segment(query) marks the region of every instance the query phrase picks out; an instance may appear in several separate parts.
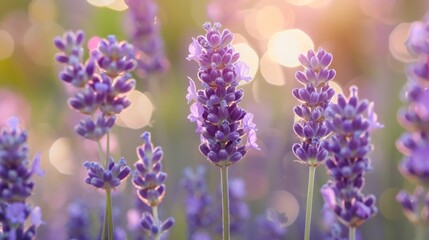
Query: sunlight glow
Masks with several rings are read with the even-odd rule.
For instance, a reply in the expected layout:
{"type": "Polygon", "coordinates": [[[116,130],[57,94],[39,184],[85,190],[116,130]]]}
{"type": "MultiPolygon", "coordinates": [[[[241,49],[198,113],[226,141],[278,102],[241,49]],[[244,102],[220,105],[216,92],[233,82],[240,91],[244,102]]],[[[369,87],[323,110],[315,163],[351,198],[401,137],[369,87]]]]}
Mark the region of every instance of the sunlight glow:
{"type": "Polygon", "coordinates": [[[113,10],[120,11],[124,11],[128,9],[128,7],[125,2],[124,0],[114,0],[112,3],[107,6],[109,8],[113,10]]]}
{"type": "Polygon", "coordinates": [[[58,14],[58,10],[56,4],[56,2],[52,0],[33,0],[29,5],[28,10],[28,14],[30,19],[34,24],[34,22],[38,22],[55,21],[56,18],[58,14]]]}
{"type": "Polygon", "coordinates": [[[6,32],[7,31],[0,30],[0,60],[6,59],[10,57],[13,53],[14,52],[15,44],[14,40],[10,33],[6,32]]]}
{"type": "Polygon", "coordinates": [[[390,52],[395,59],[401,62],[405,62],[406,63],[411,62],[415,60],[415,57],[412,56],[407,49],[405,45],[406,40],[407,40],[411,24],[409,23],[401,23],[396,26],[392,31],[389,37],[389,48],[390,52]]]}
{"type": "Polygon", "coordinates": [[[285,78],[282,67],[279,64],[272,60],[268,53],[265,53],[262,57],[261,59],[260,66],[261,73],[265,81],[272,85],[281,86],[285,84],[285,78]]]}
{"type": "Polygon", "coordinates": [[[256,26],[258,31],[260,35],[267,39],[268,39],[275,33],[284,29],[285,25],[285,20],[282,12],[280,8],[274,5],[266,5],[259,10],[256,15],[256,26]]]}
{"type": "Polygon", "coordinates": [[[94,6],[99,7],[105,7],[111,5],[116,0],[87,0],[88,3],[94,6]]]}
{"type": "Polygon", "coordinates": [[[306,52],[314,47],[313,41],[311,39],[306,33],[299,29],[290,29],[280,32],[276,33],[269,41],[268,46],[268,52],[271,58],[276,62],[284,66],[289,67],[295,67],[300,65],[298,58],[299,55],[306,52]]]}
{"type": "Polygon", "coordinates": [[[316,0],[285,0],[289,3],[293,5],[300,6],[308,5],[315,1],[316,0]]]}
{"type": "Polygon", "coordinates": [[[279,190],[274,193],[274,194],[271,198],[270,204],[270,208],[274,210],[278,213],[283,214],[287,217],[287,222],[282,226],[286,227],[294,223],[298,216],[300,208],[299,204],[297,200],[291,193],[287,192],[288,191],[279,190]]]}
{"type": "Polygon", "coordinates": [[[73,159],[74,151],[71,146],[70,144],[70,140],[67,138],[63,137],[56,140],[51,146],[49,150],[49,160],[50,162],[60,173],[70,175],[74,173],[75,166],[76,164],[73,159]]]}
{"type": "Polygon", "coordinates": [[[232,46],[235,48],[236,52],[240,53],[240,59],[248,65],[250,69],[249,72],[250,77],[254,78],[255,75],[258,69],[259,63],[259,58],[255,50],[247,44],[245,43],[239,43],[232,46]]]}
{"type": "Polygon", "coordinates": [[[154,107],[152,103],[148,97],[144,94],[136,90],[134,90],[128,95],[128,99],[131,101],[131,105],[122,112],[119,116],[117,123],[120,126],[129,128],[134,129],[139,129],[144,127],[150,124],[150,120],[153,112],[154,111],[154,107]]]}

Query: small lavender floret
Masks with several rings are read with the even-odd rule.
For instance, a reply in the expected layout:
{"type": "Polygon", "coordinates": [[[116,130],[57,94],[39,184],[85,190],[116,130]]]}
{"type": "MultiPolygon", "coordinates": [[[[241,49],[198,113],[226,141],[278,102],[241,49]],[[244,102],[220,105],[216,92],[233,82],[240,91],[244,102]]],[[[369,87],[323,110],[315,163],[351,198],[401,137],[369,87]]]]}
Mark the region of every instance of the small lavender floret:
{"type": "Polygon", "coordinates": [[[67,229],[67,235],[68,239],[72,239],[87,240],[92,239],[90,233],[91,217],[89,213],[89,210],[82,201],[77,201],[70,204],[67,209],[68,215],[68,220],[66,225],[67,229]]]}
{"type": "Polygon", "coordinates": [[[321,189],[321,192],[327,205],[337,216],[341,223],[349,227],[357,227],[376,214],[375,197],[372,195],[364,196],[361,191],[364,185],[364,174],[371,169],[368,154],[373,148],[370,142],[370,126],[382,126],[381,124],[369,123],[375,119],[373,112],[367,113],[368,116],[363,115],[367,112],[369,104],[367,100],[359,100],[357,93],[357,87],[353,86],[350,89],[351,94],[347,100],[342,94],[338,95],[338,104],[330,104],[326,110],[327,126],[334,133],[330,141],[325,143],[325,148],[332,154],[325,163],[330,179],[321,189]],[[366,118],[370,115],[371,119],[366,118]]]}
{"type": "Polygon", "coordinates": [[[256,239],[254,240],[263,239],[267,239],[278,240],[285,239],[285,238],[287,231],[285,226],[283,224],[285,223],[280,222],[276,217],[272,217],[270,211],[269,211],[265,214],[261,215],[256,218],[255,223],[255,228],[256,232],[252,235],[250,239],[256,239]]]}
{"type": "MultiPolygon", "coordinates": [[[[163,157],[163,152],[161,146],[154,147],[151,141],[151,136],[149,132],[145,132],[140,136],[144,143],[136,149],[139,160],[134,164],[135,168],[133,175],[132,183],[137,190],[137,194],[141,201],[152,208],[153,211],[157,211],[157,207],[162,201],[166,192],[165,187],[165,183],[167,176],[166,172],[162,172],[162,166],[161,162],[163,157]]],[[[167,231],[174,225],[174,219],[170,217],[164,221],[162,221],[153,217],[158,215],[147,212],[143,212],[140,224],[142,228],[150,239],[157,237],[161,237],[169,232],[167,231]]]]}
{"type": "Polygon", "coordinates": [[[300,55],[299,60],[305,69],[302,71],[297,71],[295,77],[304,86],[300,88],[296,88],[292,90],[293,96],[302,103],[294,107],[294,112],[300,119],[294,123],[293,128],[296,135],[300,138],[301,142],[293,145],[292,149],[295,155],[298,159],[297,162],[310,166],[318,166],[322,164],[326,158],[328,153],[323,147],[325,138],[330,134],[331,130],[327,127],[325,117],[325,111],[328,105],[335,93],[333,89],[329,87],[329,81],[333,79],[335,75],[335,70],[328,68],[332,61],[332,55],[320,47],[317,52],[309,50],[306,55],[300,55]]]}
{"type": "Polygon", "coordinates": [[[101,70],[109,76],[112,77],[116,77],[128,72],[132,71],[136,67],[136,63],[134,55],[134,46],[124,41],[120,42],[117,41],[115,36],[109,35],[106,39],[102,39],[99,44],[98,48],[94,50],[93,54],[101,70]]]}
{"type": "Polygon", "coordinates": [[[189,47],[190,53],[187,60],[195,60],[199,65],[198,77],[201,82],[203,88],[197,91],[194,81],[189,79],[188,95],[186,96],[188,103],[193,102],[190,107],[191,113],[188,117],[189,121],[197,123],[197,131],[201,136],[201,144],[199,148],[202,154],[205,155],[210,162],[220,167],[231,165],[243,158],[249,149],[260,149],[256,143],[256,126],[253,122],[253,115],[238,106],[242,99],[243,95],[243,90],[238,88],[238,82],[242,80],[249,82],[251,78],[248,75],[248,67],[243,62],[239,62],[239,55],[232,46],[233,35],[227,28],[220,33],[220,23],[206,23],[203,25],[207,33],[205,36],[201,35],[194,39],[189,47]]]}
{"type": "Polygon", "coordinates": [[[88,172],[88,176],[85,178],[85,182],[97,188],[106,189],[114,188],[118,187],[123,180],[130,174],[131,170],[126,164],[125,158],[121,158],[116,164],[112,157],[109,158],[109,163],[106,169],[98,162],[86,162],[83,164],[85,168],[87,168],[88,172]]]}
{"type": "Polygon", "coordinates": [[[114,116],[109,117],[109,116],[100,115],[95,121],[90,118],[84,119],[86,120],[81,120],[77,126],[75,126],[75,131],[80,135],[85,138],[96,141],[100,140],[101,138],[107,134],[114,125],[115,121],[116,121],[116,117],[114,116]]]}

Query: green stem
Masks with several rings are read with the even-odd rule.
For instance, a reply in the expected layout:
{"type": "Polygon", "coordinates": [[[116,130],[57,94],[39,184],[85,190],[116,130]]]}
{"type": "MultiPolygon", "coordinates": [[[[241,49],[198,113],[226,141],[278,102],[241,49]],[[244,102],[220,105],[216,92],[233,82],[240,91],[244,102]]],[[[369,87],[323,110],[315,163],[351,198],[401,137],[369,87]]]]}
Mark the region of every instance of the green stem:
{"type": "Polygon", "coordinates": [[[109,164],[110,150],[110,132],[107,132],[106,137],[106,169],[109,164]]]}
{"type": "Polygon", "coordinates": [[[104,219],[101,239],[104,240],[113,240],[113,228],[112,213],[111,194],[111,190],[110,188],[106,188],[106,203],[104,219]]]}
{"type": "Polygon", "coordinates": [[[355,240],[356,234],[356,228],[354,227],[349,227],[349,240],[355,240]]]}
{"type": "Polygon", "coordinates": [[[415,240],[425,240],[426,238],[426,229],[424,224],[419,224],[418,222],[415,226],[415,240]]]}
{"type": "Polygon", "coordinates": [[[314,181],[316,166],[309,166],[309,172],[307,198],[306,212],[305,229],[305,233],[304,238],[305,240],[309,240],[310,238],[311,219],[312,215],[313,192],[314,188],[314,181]]]}
{"type": "Polygon", "coordinates": [[[102,159],[104,159],[104,156],[100,141],[98,139],[97,144],[97,146],[100,159],[100,163],[103,163],[102,159]]]}
{"type": "Polygon", "coordinates": [[[223,166],[222,168],[221,166],[221,176],[222,196],[222,224],[223,222],[222,239],[225,240],[229,240],[230,238],[229,217],[229,200],[228,179],[228,168],[227,166],[223,166]]]}
{"type": "MultiPolygon", "coordinates": [[[[152,207],[152,214],[155,222],[159,229],[160,226],[160,222],[159,220],[157,206],[153,206],[155,207],[152,207]]],[[[155,240],[159,240],[161,235],[159,232],[155,237],[155,240]]]]}

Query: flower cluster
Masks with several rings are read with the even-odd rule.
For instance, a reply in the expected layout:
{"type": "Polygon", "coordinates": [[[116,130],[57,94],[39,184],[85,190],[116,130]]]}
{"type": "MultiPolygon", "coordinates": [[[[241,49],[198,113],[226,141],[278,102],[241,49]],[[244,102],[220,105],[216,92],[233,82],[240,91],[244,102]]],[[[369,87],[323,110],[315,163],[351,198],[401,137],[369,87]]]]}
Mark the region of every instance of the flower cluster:
{"type": "Polygon", "coordinates": [[[347,100],[342,94],[339,94],[337,104],[330,104],[326,110],[327,122],[327,127],[333,132],[333,136],[325,145],[326,149],[332,154],[326,162],[327,169],[330,179],[327,184],[322,187],[321,192],[327,205],[337,216],[341,223],[349,227],[356,228],[376,214],[375,198],[373,195],[365,196],[361,191],[364,185],[364,174],[371,169],[368,153],[372,151],[373,147],[370,142],[370,132],[373,126],[381,127],[381,124],[371,121],[376,121],[376,115],[372,112],[372,108],[367,100],[361,100],[358,98],[357,87],[353,86],[350,89],[351,94],[347,100]],[[368,112],[367,116],[363,116],[365,112],[368,112]]]}
{"type": "Polygon", "coordinates": [[[158,218],[157,206],[161,203],[165,195],[165,183],[167,176],[166,172],[162,172],[162,162],[163,152],[161,147],[154,147],[151,141],[150,134],[149,132],[144,132],[141,137],[143,144],[137,148],[137,153],[139,160],[134,164],[135,168],[132,180],[133,185],[137,188],[137,194],[144,203],[152,208],[153,213],[145,212],[143,214],[140,222],[141,226],[146,233],[148,237],[153,238],[159,237],[168,232],[168,230],[174,225],[174,219],[171,217],[162,222],[158,218]]]}
{"type": "Polygon", "coordinates": [[[169,68],[169,62],[164,53],[164,46],[163,41],[160,35],[159,24],[156,18],[158,8],[155,2],[151,0],[127,0],[125,1],[129,8],[130,21],[132,30],[131,35],[131,40],[135,48],[135,53],[138,64],[137,72],[140,77],[144,77],[148,75],[164,71],[169,68]]]}
{"type": "Polygon", "coordinates": [[[127,166],[124,158],[122,158],[116,163],[114,162],[112,157],[110,157],[108,166],[104,169],[99,162],[85,162],[83,167],[86,167],[88,171],[88,175],[85,179],[85,182],[97,188],[104,189],[113,189],[119,186],[122,181],[129,175],[131,171],[130,167],[127,166]]]}
{"type": "MultiPolygon", "coordinates": [[[[398,114],[398,118],[400,123],[407,131],[397,140],[396,144],[398,149],[404,156],[399,165],[399,169],[402,175],[415,182],[419,185],[425,186],[429,186],[429,163],[427,157],[429,153],[429,69],[429,45],[427,39],[429,35],[429,15],[421,21],[415,22],[411,25],[409,38],[406,43],[409,51],[418,56],[418,61],[408,64],[408,81],[404,89],[404,99],[406,106],[401,109],[398,114]]],[[[429,199],[428,192],[423,190],[421,186],[418,186],[412,195],[404,190],[400,191],[397,196],[397,201],[401,203],[405,214],[412,223],[417,224],[428,224],[429,199]]]]}
{"type": "Polygon", "coordinates": [[[27,141],[27,132],[19,127],[19,118],[13,117],[8,120],[7,126],[1,129],[0,134],[0,220],[2,227],[2,231],[0,234],[0,239],[33,239],[36,234],[36,228],[43,223],[41,219],[41,211],[39,207],[32,208],[31,206],[25,203],[26,199],[31,195],[34,185],[30,178],[34,173],[40,176],[44,175],[44,171],[40,167],[40,154],[37,154],[33,160],[32,167],[29,168],[28,150],[27,141]],[[32,223],[27,229],[23,229],[26,219],[31,216],[32,223]]]}
{"type": "Polygon", "coordinates": [[[220,167],[225,167],[233,164],[243,158],[249,149],[255,148],[258,149],[256,142],[256,126],[253,122],[253,115],[238,106],[243,97],[243,90],[238,88],[239,81],[243,80],[248,82],[252,79],[248,76],[248,66],[239,60],[239,55],[232,46],[233,34],[227,29],[220,32],[221,23],[205,23],[204,27],[207,32],[205,36],[200,35],[195,40],[195,37],[189,47],[190,53],[186,60],[195,60],[199,65],[198,77],[202,84],[202,89],[196,90],[196,86],[193,80],[189,79],[189,84],[187,97],[188,103],[193,102],[190,108],[191,113],[188,117],[189,120],[197,123],[197,132],[201,134],[201,144],[199,148],[202,153],[214,164],[220,167]],[[247,138],[246,143],[242,143],[244,138],[247,138]]]}
{"type": "Polygon", "coordinates": [[[294,144],[292,148],[298,162],[310,166],[317,166],[321,165],[327,156],[327,152],[323,147],[323,140],[331,133],[326,124],[325,115],[325,110],[335,93],[333,89],[329,87],[329,81],[333,79],[335,75],[335,70],[328,68],[332,61],[332,55],[319,47],[317,53],[310,49],[306,55],[300,55],[299,60],[306,70],[296,72],[296,79],[305,86],[293,89],[292,93],[295,98],[302,103],[294,108],[294,112],[300,119],[294,123],[293,128],[297,136],[300,138],[301,142],[294,144]]]}
{"type": "Polygon", "coordinates": [[[194,171],[189,167],[184,170],[184,176],[181,183],[184,188],[187,192],[186,202],[185,206],[186,218],[188,229],[188,239],[197,239],[202,237],[203,233],[206,237],[203,239],[211,239],[209,232],[211,227],[217,219],[212,208],[214,203],[213,198],[209,192],[205,177],[207,172],[206,167],[200,166],[194,171]]]}
{"type": "Polygon", "coordinates": [[[89,117],[81,121],[75,128],[76,132],[83,137],[92,140],[97,141],[107,134],[113,126],[116,120],[116,116],[131,104],[125,95],[135,87],[135,80],[131,78],[130,72],[135,68],[136,62],[133,56],[134,52],[132,45],[125,42],[117,42],[116,38],[112,35],[107,38],[100,41],[98,48],[92,51],[90,58],[85,64],[83,61],[84,50],[82,46],[84,39],[84,32],[78,31],[76,32],[66,32],[63,37],[56,37],[54,40],[55,45],[60,51],[56,56],[56,60],[60,63],[65,64],[65,68],[60,74],[60,79],[67,83],[71,84],[77,88],[74,96],[69,99],[69,104],[72,108],[89,117]],[[99,74],[96,73],[96,65],[98,68],[99,74]]]}
{"type": "Polygon", "coordinates": [[[248,238],[251,239],[263,239],[278,240],[285,239],[286,233],[287,233],[286,228],[282,225],[283,223],[275,216],[269,216],[275,214],[277,214],[270,210],[265,214],[258,216],[255,221],[255,227],[256,231],[253,235],[248,238]]]}

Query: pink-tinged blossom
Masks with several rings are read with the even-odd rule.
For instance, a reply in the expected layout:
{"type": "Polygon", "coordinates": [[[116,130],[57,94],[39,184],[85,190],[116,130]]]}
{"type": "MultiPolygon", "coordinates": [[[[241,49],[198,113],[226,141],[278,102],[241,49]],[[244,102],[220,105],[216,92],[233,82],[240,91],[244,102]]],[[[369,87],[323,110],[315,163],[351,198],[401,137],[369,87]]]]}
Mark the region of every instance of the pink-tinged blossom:
{"type": "Polygon", "coordinates": [[[233,35],[228,29],[220,30],[222,24],[218,23],[206,23],[202,26],[206,29],[206,34],[193,38],[189,48],[190,53],[187,59],[196,61],[199,65],[199,69],[197,74],[202,88],[197,90],[192,80],[188,88],[188,93],[186,97],[189,103],[193,102],[190,107],[191,113],[188,117],[189,120],[197,123],[197,132],[201,134],[201,140],[200,151],[213,163],[218,166],[229,166],[243,158],[247,151],[252,148],[259,149],[256,143],[256,125],[252,122],[253,116],[238,106],[243,97],[243,89],[238,89],[240,80],[250,81],[248,74],[248,68],[244,63],[239,61],[239,55],[232,46],[233,35]]]}

